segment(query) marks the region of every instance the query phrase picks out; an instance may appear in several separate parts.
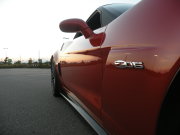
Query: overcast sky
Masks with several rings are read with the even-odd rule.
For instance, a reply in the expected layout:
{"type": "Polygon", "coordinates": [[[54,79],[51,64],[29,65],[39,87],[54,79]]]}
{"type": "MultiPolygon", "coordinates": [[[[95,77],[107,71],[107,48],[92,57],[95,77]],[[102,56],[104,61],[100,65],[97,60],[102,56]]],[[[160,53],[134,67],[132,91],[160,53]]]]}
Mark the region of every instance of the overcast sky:
{"type": "Polygon", "coordinates": [[[63,42],[63,37],[68,37],[69,35],[62,33],[59,29],[59,22],[65,19],[72,18],[80,18],[86,20],[89,16],[98,6],[109,3],[118,3],[116,2],[125,3],[123,2],[131,3],[135,3],[140,0],[0,0],[0,61],[4,59],[6,55],[14,60],[14,61],[19,59],[26,60],[30,58],[37,60],[40,52],[40,57],[44,59],[49,59],[54,52],[56,50],[60,48],[63,42]]]}

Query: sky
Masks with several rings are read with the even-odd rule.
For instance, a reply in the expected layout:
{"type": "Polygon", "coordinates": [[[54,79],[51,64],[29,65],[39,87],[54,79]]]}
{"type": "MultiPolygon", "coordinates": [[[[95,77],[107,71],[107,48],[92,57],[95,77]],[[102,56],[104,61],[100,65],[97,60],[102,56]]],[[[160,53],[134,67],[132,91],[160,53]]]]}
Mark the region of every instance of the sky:
{"type": "Polygon", "coordinates": [[[59,23],[63,20],[71,18],[80,18],[86,20],[96,8],[102,5],[110,3],[136,3],[141,0],[80,0],[0,0],[0,61],[4,60],[6,56],[10,58],[14,61],[20,60],[24,62],[31,58],[35,61],[40,57],[44,61],[49,60],[52,54],[61,47],[62,43],[68,40],[63,38],[65,37],[71,38],[73,34],[67,34],[60,31],[59,27],[59,23]]]}

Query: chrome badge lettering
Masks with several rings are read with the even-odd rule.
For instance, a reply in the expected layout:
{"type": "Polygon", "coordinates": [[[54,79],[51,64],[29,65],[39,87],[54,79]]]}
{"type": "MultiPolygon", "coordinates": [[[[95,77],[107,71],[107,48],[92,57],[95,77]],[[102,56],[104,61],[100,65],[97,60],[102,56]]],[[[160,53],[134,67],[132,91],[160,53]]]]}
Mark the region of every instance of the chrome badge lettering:
{"type": "Polygon", "coordinates": [[[118,68],[124,69],[125,68],[130,68],[139,69],[143,69],[144,67],[143,62],[127,62],[122,60],[118,60],[114,62],[114,65],[118,68]]]}

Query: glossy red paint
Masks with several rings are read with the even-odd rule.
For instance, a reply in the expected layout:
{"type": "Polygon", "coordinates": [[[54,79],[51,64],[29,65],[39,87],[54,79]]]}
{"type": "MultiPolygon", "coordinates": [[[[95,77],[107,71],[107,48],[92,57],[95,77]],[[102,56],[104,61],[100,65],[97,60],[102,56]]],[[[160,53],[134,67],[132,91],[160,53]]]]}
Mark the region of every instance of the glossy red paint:
{"type": "Polygon", "coordinates": [[[110,129],[112,134],[120,133],[129,135],[134,134],[141,135],[154,135],[161,106],[172,79],[180,67],[179,59],[180,61],[180,39],[178,35],[180,35],[180,18],[176,16],[180,15],[180,1],[151,1],[146,0],[141,2],[133,8],[108,25],[106,32],[106,39],[101,48],[111,47],[105,66],[104,65],[105,70],[103,78],[102,99],[102,111],[103,121],[107,128],[110,129]],[[118,70],[113,64],[113,62],[118,59],[128,61],[143,61],[145,68],[144,70],[130,69],[118,70]]]}
{"type": "Polygon", "coordinates": [[[83,20],[79,19],[67,19],[69,20],[62,21],[59,26],[62,31],[65,32],[82,32],[84,34],[85,38],[87,38],[91,37],[94,33],[93,32],[89,27],[83,20]]]}
{"type": "Polygon", "coordinates": [[[61,73],[60,77],[66,92],[68,93],[83,106],[85,110],[107,130],[109,134],[136,135],[155,135],[156,133],[157,123],[161,107],[170,85],[173,79],[180,68],[180,16],[180,1],[176,0],[144,0],[139,3],[105,27],[97,30],[96,35],[101,35],[102,36],[91,39],[86,39],[82,36],[73,40],[69,47],[62,52],[59,57],[56,53],[54,57],[58,57],[55,61],[61,65],[61,73]],[[119,69],[115,67],[114,62],[117,60],[122,60],[130,62],[143,62],[144,66],[144,69],[119,69]],[[93,44],[98,44],[97,46],[93,44]]]}
{"type": "Polygon", "coordinates": [[[82,39],[84,39],[83,35],[81,38],[75,39],[71,45],[71,48],[67,48],[63,53],[64,60],[60,62],[61,64],[61,70],[64,86],[67,89],[77,97],[81,102],[78,102],[83,106],[87,106],[85,107],[89,109],[88,112],[95,117],[97,121],[102,121],[100,120],[101,114],[101,85],[102,84],[98,83],[102,81],[102,58],[100,46],[96,47],[92,46],[89,39],[85,40],[82,39]]]}

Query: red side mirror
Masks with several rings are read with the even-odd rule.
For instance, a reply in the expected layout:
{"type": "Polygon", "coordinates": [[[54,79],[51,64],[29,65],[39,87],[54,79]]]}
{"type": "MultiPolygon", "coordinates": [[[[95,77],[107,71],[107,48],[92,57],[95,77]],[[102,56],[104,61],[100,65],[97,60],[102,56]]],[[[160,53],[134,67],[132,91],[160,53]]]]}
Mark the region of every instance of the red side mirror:
{"type": "Polygon", "coordinates": [[[90,37],[94,34],[93,32],[86,23],[87,22],[82,21],[84,20],[78,19],[69,19],[62,21],[59,25],[59,26],[61,30],[61,31],[66,32],[80,32],[86,37],[84,38],[88,38],[90,37]]]}

